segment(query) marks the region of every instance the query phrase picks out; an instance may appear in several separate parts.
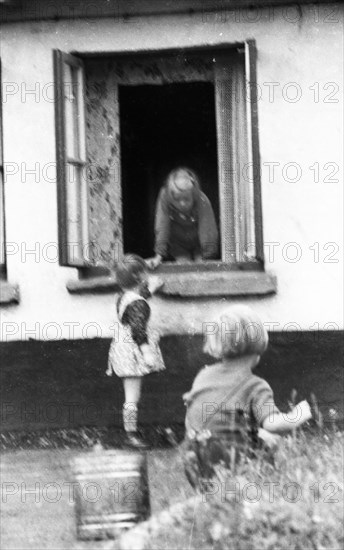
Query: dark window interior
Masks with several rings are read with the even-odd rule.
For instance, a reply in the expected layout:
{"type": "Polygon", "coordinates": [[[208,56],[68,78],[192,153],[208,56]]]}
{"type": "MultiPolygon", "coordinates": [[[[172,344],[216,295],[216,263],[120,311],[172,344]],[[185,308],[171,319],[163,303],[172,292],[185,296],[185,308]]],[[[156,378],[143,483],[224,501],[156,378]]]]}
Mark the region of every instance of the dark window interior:
{"type": "Polygon", "coordinates": [[[168,172],[179,165],[187,166],[196,171],[200,177],[202,189],[211,201],[217,221],[219,221],[219,208],[214,87],[211,82],[194,82],[156,85],[120,86],[119,90],[123,208],[124,251],[148,257],[153,255],[154,241],[154,223],[155,205],[158,193],[168,172]]]}

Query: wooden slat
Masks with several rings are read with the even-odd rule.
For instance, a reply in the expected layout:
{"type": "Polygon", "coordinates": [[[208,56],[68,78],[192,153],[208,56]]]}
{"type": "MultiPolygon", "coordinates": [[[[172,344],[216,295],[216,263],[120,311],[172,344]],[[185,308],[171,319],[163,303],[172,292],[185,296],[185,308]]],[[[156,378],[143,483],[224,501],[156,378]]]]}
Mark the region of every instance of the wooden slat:
{"type": "Polygon", "coordinates": [[[70,164],[82,167],[86,165],[86,161],[85,161],[75,158],[68,156],[67,155],[66,161],[69,165],[70,164]]]}

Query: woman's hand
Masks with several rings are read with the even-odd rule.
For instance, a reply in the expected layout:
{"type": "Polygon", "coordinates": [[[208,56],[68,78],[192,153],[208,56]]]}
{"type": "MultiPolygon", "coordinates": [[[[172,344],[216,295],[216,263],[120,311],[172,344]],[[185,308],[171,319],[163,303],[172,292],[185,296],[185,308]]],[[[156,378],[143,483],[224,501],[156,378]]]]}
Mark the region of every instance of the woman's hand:
{"type": "Polygon", "coordinates": [[[161,264],[162,260],[162,256],[158,254],[152,258],[149,258],[145,260],[147,265],[149,269],[154,270],[161,264]]]}

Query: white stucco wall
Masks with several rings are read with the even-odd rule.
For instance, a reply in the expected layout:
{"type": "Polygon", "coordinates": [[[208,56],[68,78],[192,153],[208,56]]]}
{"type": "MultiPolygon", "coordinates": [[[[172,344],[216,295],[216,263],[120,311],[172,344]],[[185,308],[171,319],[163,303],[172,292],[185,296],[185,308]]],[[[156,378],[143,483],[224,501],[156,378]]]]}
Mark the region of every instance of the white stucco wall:
{"type": "MultiPolygon", "coordinates": [[[[65,281],[79,277],[75,269],[60,267],[56,259],[57,225],[56,183],[54,177],[55,141],[52,50],[98,52],[224,44],[255,38],[258,52],[257,78],[261,93],[259,104],[259,131],[262,174],[262,197],[266,269],[278,277],[277,295],[260,298],[246,298],[267,323],[275,323],[275,329],[298,327],[304,330],[343,328],[343,34],[343,6],[338,5],[330,18],[331,6],[327,5],[316,12],[312,6],[302,7],[302,13],[278,9],[261,12],[257,22],[249,23],[244,11],[237,21],[226,13],[133,18],[125,22],[109,19],[13,24],[4,25],[1,41],[2,76],[4,89],[3,119],[4,153],[6,180],[5,184],[8,281],[20,284],[21,304],[1,308],[2,340],[112,336],[113,295],[69,295],[65,281]],[[37,175],[24,172],[36,167],[37,175]],[[276,163],[273,174],[271,163],[276,163]]],[[[154,298],[156,320],[166,333],[201,332],[203,322],[209,320],[227,304],[227,300],[178,300],[154,298]]]]}

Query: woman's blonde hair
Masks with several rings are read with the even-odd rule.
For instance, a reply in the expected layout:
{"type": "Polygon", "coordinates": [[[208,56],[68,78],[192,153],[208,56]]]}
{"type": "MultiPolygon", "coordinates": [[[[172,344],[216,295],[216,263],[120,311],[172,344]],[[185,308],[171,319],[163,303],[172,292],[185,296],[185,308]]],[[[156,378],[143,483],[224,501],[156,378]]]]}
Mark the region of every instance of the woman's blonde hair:
{"type": "Polygon", "coordinates": [[[180,175],[183,175],[187,177],[192,185],[193,185],[193,189],[194,193],[200,190],[200,184],[199,179],[196,173],[192,170],[188,168],[183,166],[179,166],[171,171],[167,176],[166,181],[167,188],[169,193],[174,186],[175,179],[180,175]]]}
{"type": "Polygon", "coordinates": [[[241,305],[230,306],[215,322],[209,322],[204,324],[204,334],[205,338],[204,347],[204,352],[216,358],[233,357],[256,354],[260,355],[266,350],[268,343],[268,333],[261,320],[255,312],[247,306],[241,305]]]}

